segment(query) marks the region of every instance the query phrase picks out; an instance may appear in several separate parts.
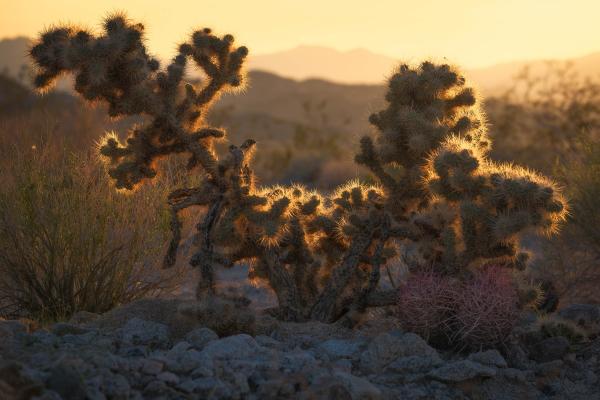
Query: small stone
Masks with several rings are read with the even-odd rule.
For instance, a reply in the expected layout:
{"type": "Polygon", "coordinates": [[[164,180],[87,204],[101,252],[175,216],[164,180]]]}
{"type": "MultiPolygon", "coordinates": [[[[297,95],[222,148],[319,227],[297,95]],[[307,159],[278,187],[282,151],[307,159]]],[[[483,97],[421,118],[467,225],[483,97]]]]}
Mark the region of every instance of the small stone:
{"type": "Polygon", "coordinates": [[[194,378],[204,378],[213,377],[214,373],[212,369],[207,367],[208,366],[200,366],[192,371],[191,373],[191,377],[194,378]]]}
{"type": "Polygon", "coordinates": [[[51,369],[50,374],[46,382],[46,386],[50,389],[53,390],[65,398],[76,400],[84,400],[87,396],[84,382],[80,373],[72,366],[60,364],[51,369]]]}
{"type": "Polygon", "coordinates": [[[428,376],[435,379],[445,382],[460,382],[470,380],[475,378],[492,377],[496,376],[496,369],[491,367],[487,366],[468,360],[461,360],[459,361],[451,362],[444,365],[429,372],[428,376]]]}
{"type": "Polygon", "coordinates": [[[330,339],[320,344],[317,348],[317,350],[321,351],[328,355],[331,360],[334,360],[342,358],[353,358],[360,352],[361,348],[361,344],[355,341],[350,340],[338,339],[330,339]]]}
{"type": "Polygon", "coordinates": [[[415,374],[424,373],[444,363],[437,353],[433,355],[425,356],[416,356],[402,357],[391,363],[386,368],[384,371],[402,375],[409,374],[415,374]]]}
{"type": "MultiPolygon", "coordinates": [[[[358,377],[351,374],[340,371],[334,371],[331,373],[323,371],[322,373],[311,380],[308,392],[307,398],[321,398],[339,400],[346,400],[357,399],[374,400],[382,398],[380,389],[364,378],[358,377]]],[[[288,397],[293,397],[295,390],[293,383],[289,387],[284,380],[278,389],[280,393],[287,385],[288,387],[285,392],[288,397]]]]}
{"type": "Polygon", "coordinates": [[[506,361],[498,351],[494,349],[470,354],[468,357],[469,360],[485,365],[501,368],[506,368],[508,365],[506,361]]]}
{"type": "Polygon", "coordinates": [[[185,341],[180,341],[182,342],[179,342],[174,346],[167,352],[167,357],[175,359],[179,357],[189,349],[191,348],[191,344],[185,341]]]}
{"type": "Polygon", "coordinates": [[[163,364],[162,362],[150,359],[145,359],[142,361],[141,370],[142,372],[149,375],[157,375],[162,372],[163,368],[163,364]]]}
{"type": "Polygon", "coordinates": [[[148,351],[147,347],[143,346],[126,346],[119,349],[118,354],[119,354],[126,357],[145,357],[148,355],[148,351]]]}
{"type": "Polygon", "coordinates": [[[255,339],[259,345],[269,348],[273,349],[277,349],[281,347],[282,343],[279,341],[269,336],[263,335],[259,335],[255,337],[255,339]]]}
{"type": "Polygon", "coordinates": [[[172,385],[177,385],[179,382],[179,377],[173,373],[169,372],[161,372],[157,377],[159,380],[172,385]]]}
{"type": "Polygon", "coordinates": [[[168,389],[167,385],[164,381],[158,380],[153,380],[148,383],[144,389],[144,395],[149,398],[153,397],[157,397],[164,396],[165,391],[168,389]]]}
{"type": "Polygon", "coordinates": [[[240,373],[236,373],[232,374],[232,379],[234,386],[240,393],[245,394],[250,392],[250,388],[248,383],[248,379],[244,374],[240,373]]]}
{"type": "Polygon", "coordinates": [[[130,399],[129,395],[130,387],[128,380],[124,376],[120,374],[110,373],[105,373],[103,377],[102,387],[102,391],[106,394],[108,398],[113,399],[130,399]]]}
{"type": "Polygon", "coordinates": [[[35,380],[26,372],[26,368],[21,364],[14,361],[4,361],[0,356],[0,398],[4,398],[4,396],[8,399],[23,399],[42,394],[43,388],[43,382],[35,380]]]}
{"type": "Polygon", "coordinates": [[[204,360],[201,353],[193,349],[180,353],[176,359],[174,363],[169,363],[169,369],[174,372],[187,374],[199,366],[202,365],[204,360]]]}
{"type": "Polygon", "coordinates": [[[348,359],[344,358],[337,360],[332,364],[332,367],[336,370],[343,371],[341,372],[351,373],[352,369],[352,361],[348,359]]]}
{"type": "Polygon", "coordinates": [[[564,366],[564,362],[561,360],[554,360],[547,362],[541,363],[536,366],[535,371],[536,376],[547,378],[554,378],[559,376],[564,366]]]}
{"type": "Polygon", "coordinates": [[[251,358],[262,349],[257,343],[255,339],[249,335],[245,334],[240,334],[231,336],[210,342],[203,350],[201,354],[209,359],[220,358],[235,358],[239,359],[244,358],[251,358]]]}
{"type": "Polygon", "coordinates": [[[527,374],[523,371],[518,369],[512,368],[508,368],[500,370],[502,375],[503,376],[507,379],[511,381],[513,381],[521,383],[526,383],[527,381],[527,374]]]}
{"type": "Polygon", "coordinates": [[[220,339],[215,332],[208,328],[203,327],[194,330],[190,332],[185,336],[185,340],[192,346],[201,351],[209,342],[220,339]]]}
{"type": "Polygon", "coordinates": [[[169,339],[167,326],[163,324],[144,320],[137,318],[132,318],[121,328],[120,333],[123,340],[130,343],[137,344],[163,347],[168,345],[169,339]]]}

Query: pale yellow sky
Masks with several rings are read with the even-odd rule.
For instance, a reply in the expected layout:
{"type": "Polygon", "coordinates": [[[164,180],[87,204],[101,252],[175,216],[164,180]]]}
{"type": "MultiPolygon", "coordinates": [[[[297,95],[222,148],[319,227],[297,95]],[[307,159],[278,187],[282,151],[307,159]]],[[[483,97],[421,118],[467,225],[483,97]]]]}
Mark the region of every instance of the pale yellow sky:
{"type": "Polygon", "coordinates": [[[426,57],[445,57],[468,68],[485,66],[507,61],[545,58],[565,58],[583,55],[600,50],[600,0],[390,0],[186,0],[109,0],[97,1],[75,0],[0,0],[0,37],[31,36],[53,23],[71,22],[97,28],[101,17],[112,11],[125,9],[132,18],[146,23],[150,51],[163,57],[171,56],[176,45],[194,28],[209,26],[221,33],[233,33],[239,43],[247,45],[254,54],[268,53],[304,45],[321,45],[343,50],[363,48],[396,58],[415,59],[426,57]]]}

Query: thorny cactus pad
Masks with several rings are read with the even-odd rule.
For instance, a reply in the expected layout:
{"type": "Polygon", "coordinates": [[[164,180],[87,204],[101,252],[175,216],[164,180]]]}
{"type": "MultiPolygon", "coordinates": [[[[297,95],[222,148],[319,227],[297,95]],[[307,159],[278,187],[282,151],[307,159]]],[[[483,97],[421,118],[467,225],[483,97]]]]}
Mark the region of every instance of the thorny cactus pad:
{"type": "Polygon", "coordinates": [[[510,166],[493,164],[486,156],[490,144],[486,134],[485,119],[472,89],[465,86],[465,80],[454,67],[426,62],[415,69],[403,64],[389,80],[386,109],[370,117],[376,135],[363,138],[356,161],[370,169],[379,184],[370,187],[354,181],[327,196],[301,186],[261,188],[256,185],[250,161],[256,144],[251,138],[239,146],[231,145],[227,154],[217,154],[213,145],[216,140],[226,141],[224,130],[206,125],[205,117],[209,105],[224,91],[244,84],[242,68],[248,49],[235,46],[232,35],[218,36],[206,29],[194,32],[165,70],[144,48],[144,28],[119,15],[108,18],[100,35],[71,27],[61,27],[45,32],[30,53],[38,67],[37,87],[44,88],[65,71],[75,75],[75,90],[90,101],[107,102],[111,116],[144,115],[149,122],[132,130],[125,144],[113,136],[106,137],[100,151],[110,162],[110,174],[118,188],[134,189],[137,184],[156,175],[155,160],[173,153],[189,154],[189,172],[202,175],[202,183],[199,187],[177,189],[169,197],[173,218],[173,239],[164,263],[173,266],[180,237],[179,211],[192,206],[204,207],[197,235],[198,250],[190,262],[201,270],[198,298],[215,293],[214,267],[250,262],[252,278],[265,280],[275,292],[280,303],[274,314],[288,320],[354,321],[367,307],[394,304],[396,292],[379,290],[380,269],[397,255],[407,241],[417,243],[417,255],[411,268],[427,267],[459,279],[468,279],[473,269],[492,260],[507,267],[524,268],[527,256],[518,250],[518,236],[530,229],[552,233],[566,214],[566,204],[552,183],[531,172],[510,166]],[[189,61],[203,70],[207,78],[200,88],[184,82],[189,61]]]}

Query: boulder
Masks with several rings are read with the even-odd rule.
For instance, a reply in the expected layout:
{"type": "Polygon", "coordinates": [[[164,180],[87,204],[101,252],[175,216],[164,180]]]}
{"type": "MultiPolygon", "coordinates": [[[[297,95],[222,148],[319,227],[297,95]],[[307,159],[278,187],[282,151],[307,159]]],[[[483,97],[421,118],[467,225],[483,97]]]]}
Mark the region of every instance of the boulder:
{"type": "Polygon", "coordinates": [[[509,367],[507,363],[503,356],[496,350],[492,349],[493,350],[489,350],[470,354],[468,357],[469,360],[485,365],[494,367],[503,368],[509,367]]]}
{"type": "Polygon", "coordinates": [[[396,331],[395,332],[382,334],[374,338],[368,345],[366,349],[361,355],[360,360],[362,369],[368,373],[380,372],[392,362],[402,357],[417,356],[429,356],[434,357],[438,355],[435,349],[431,347],[419,336],[413,333],[403,333],[396,331]]]}

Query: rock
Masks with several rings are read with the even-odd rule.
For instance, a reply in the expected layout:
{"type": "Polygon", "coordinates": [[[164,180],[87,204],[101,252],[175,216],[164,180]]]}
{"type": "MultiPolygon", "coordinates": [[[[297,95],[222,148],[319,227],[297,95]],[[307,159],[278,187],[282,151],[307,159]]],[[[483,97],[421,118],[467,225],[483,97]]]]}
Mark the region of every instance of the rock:
{"type": "Polygon", "coordinates": [[[194,330],[190,332],[185,336],[185,340],[192,346],[199,350],[201,350],[210,342],[214,340],[218,340],[218,336],[215,332],[208,328],[202,327],[194,330]]]}
{"type": "Polygon", "coordinates": [[[600,333],[600,306],[588,304],[572,304],[559,311],[559,316],[567,320],[569,320],[587,329],[594,331],[594,333],[600,333]]]}
{"type": "Polygon", "coordinates": [[[183,390],[189,393],[195,393],[199,395],[199,398],[207,398],[210,394],[210,398],[223,399],[231,395],[231,391],[226,384],[218,379],[211,377],[204,377],[186,381],[178,386],[183,390]]]}
{"type": "Polygon", "coordinates": [[[526,381],[512,381],[502,376],[497,376],[496,378],[483,380],[474,385],[469,385],[465,387],[463,392],[471,399],[515,400],[534,400],[543,399],[546,397],[536,389],[535,385],[526,381]]]}
{"type": "Polygon", "coordinates": [[[123,356],[126,357],[146,357],[148,354],[148,348],[145,346],[141,345],[137,345],[131,346],[125,345],[118,350],[118,354],[123,356]]]}
{"type": "Polygon", "coordinates": [[[0,394],[8,399],[28,399],[37,396],[41,396],[44,391],[42,382],[31,379],[24,371],[23,365],[14,361],[4,361],[0,359],[0,394]]]}
{"type": "Polygon", "coordinates": [[[337,360],[332,364],[332,368],[341,371],[348,373],[352,372],[352,361],[346,358],[342,358],[338,360],[337,360]]]}
{"type": "Polygon", "coordinates": [[[138,318],[131,318],[120,330],[120,336],[124,341],[138,345],[145,345],[163,347],[167,345],[169,341],[168,328],[166,325],[159,323],[143,320],[138,318]]]}
{"type": "Polygon", "coordinates": [[[201,353],[205,357],[210,359],[221,358],[250,358],[262,349],[261,348],[254,338],[246,334],[241,334],[227,337],[211,342],[205,347],[201,353]]]}
{"type": "Polygon", "coordinates": [[[563,361],[559,360],[554,360],[547,362],[541,363],[536,366],[535,371],[536,376],[547,378],[555,378],[560,375],[564,365],[563,361]]]}
{"type": "Polygon", "coordinates": [[[374,338],[369,344],[366,349],[361,355],[360,359],[362,368],[369,373],[381,371],[389,364],[401,357],[416,356],[428,356],[435,357],[438,353],[426,343],[422,338],[415,334],[411,333],[396,333],[392,334],[388,333],[384,333],[374,338]]]}
{"type": "Polygon", "coordinates": [[[178,373],[187,374],[196,369],[202,366],[205,361],[201,353],[196,350],[192,349],[179,354],[177,358],[173,362],[168,365],[169,370],[178,373]]]}
{"type": "Polygon", "coordinates": [[[427,372],[443,363],[442,359],[440,358],[438,354],[431,354],[433,355],[401,357],[388,365],[385,370],[386,373],[392,373],[402,375],[427,373],[427,372]]]}
{"type": "Polygon", "coordinates": [[[466,400],[461,391],[437,381],[432,381],[428,382],[410,383],[393,389],[393,395],[388,395],[387,398],[407,400],[458,400],[456,399],[466,400]]]}
{"type": "Polygon", "coordinates": [[[157,378],[158,379],[168,384],[175,385],[179,384],[179,377],[173,373],[166,371],[168,372],[163,372],[158,375],[157,378]]]}
{"type": "Polygon", "coordinates": [[[255,339],[259,345],[268,348],[274,349],[278,349],[282,346],[281,342],[269,336],[263,335],[259,335],[255,337],[255,339]]]}
{"type": "Polygon", "coordinates": [[[321,351],[328,355],[331,360],[336,360],[342,358],[352,358],[356,356],[361,350],[361,343],[359,343],[354,340],[334,339],[330,339],[320,344],[317,348],[318,351],[321,351]]]}
{"type": "Polygon", "coordinates": [[[381,399],[381,391],[366,379],[347,373],[340,371],[333,371],[333,377],[341,382],[343,386],[347,389],[352,399],[370,400],[381,399]]]}
{"type": "Polygon", "coordinates": [[[192,347],[189,343],[185,341],[181,341],[174,345],[167,353],[167,357],[172,358],[176,358],[187,351],[192,347]]]}
{"type": "Polygon", "coordinates": [[[527,354],[521,345],[513,343],[508,345],[506,349],[506,359],[509,366],[520,369],[527,369],[531,362],[527,354]]]}
{"type": "Polygon", "coordinates": [[[496,374],[496,369],[491,367],[487,366],[468,360],[461,360],[459,361],[449,362],[435,369],[428,373],[428,377],[445,382],[451,382],[455,383],[469,380],[477,378],[494,377],[496,374]]]}
{"type": "Polygon", "coordinates": [[[568,353],[570,349],[570,342],[564,337],[559,336],[555,337],[551,337],[543,340],[529,347],[530,352],[529,357],[538,362],[547,362],[560,359],[568,353]]]}
{"type": "Polygon", "coordinates": [[[27,326],[20,321],[16,320],[0,320],[0,342],[6,340],[10,340],[14,338],[19,334],[23,334],[27,333],[27,326]]]}
{"type": "Polygon", "coordinates": [[[161,362],[156,360],[148,359],[144,359],[141,364],[141,368],[140,369],[143,373],[151,375],[157,375],[161,372],[162,372],[164,364],[161,362]]]}
{"type": "Polygon", "coordinates": [[[81,374],[73,365],[69,365],[66,363],[60,363],[51,369],[50,374],[46,382],[46,386],[50,389],[60,394],[63,398],[75,400],[85,400],[87,395],[84,381],[81,374]]]}
{"type": "Polygon", "coordinates": [[[496,349],[489,350],[470,354],[468,357],[469,360],[485,365],[501,368],[506,368],[508,365],[506,361],[502,355],[501,355],[496,349]]]}
{"type": "Polygon", "coordinates": [[[120,400],[127,400],[131,398],[129,394],[131,388],[127,379],[123,375],[109,372],[105,371],[103,374],[102,379],[101,389],[103,394],[105,394],[107,398],[111,399],[120,400]]]}

